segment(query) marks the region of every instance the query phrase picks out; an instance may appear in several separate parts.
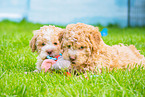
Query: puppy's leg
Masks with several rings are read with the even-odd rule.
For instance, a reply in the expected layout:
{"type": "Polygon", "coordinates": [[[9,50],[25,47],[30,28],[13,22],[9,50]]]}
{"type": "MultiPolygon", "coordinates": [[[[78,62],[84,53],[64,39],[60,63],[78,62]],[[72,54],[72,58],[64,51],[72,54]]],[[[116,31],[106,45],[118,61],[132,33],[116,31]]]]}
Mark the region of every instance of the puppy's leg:
{"type": "Polygon", "coordinates": [[[35,72],[40,72],[41,70],[41,65],[43,61],[38,55],[36,65],[36,70],[32,71],[35,72]]]}

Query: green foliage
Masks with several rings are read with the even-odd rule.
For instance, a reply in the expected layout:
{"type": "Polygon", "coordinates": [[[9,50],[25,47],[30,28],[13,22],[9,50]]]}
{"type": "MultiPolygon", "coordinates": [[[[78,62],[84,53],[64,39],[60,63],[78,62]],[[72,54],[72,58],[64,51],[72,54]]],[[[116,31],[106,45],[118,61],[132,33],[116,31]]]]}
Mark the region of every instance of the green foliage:
{"type": "MultiPolygon", "coordinates": [[[[45,74],[46,73],[37,73],[31,72],[35,70],[36,56],[38,56],[34,53],[32,53],[29,47],[29,42],[33,35],[32,31],[40,28],[43,24],[35,24],[24,21],[18,23],[7,21],[2,21],[0,24],[0,80],[0,97],[10,96],[27,97],[33,96],[34,97],[40,96],[49,97],[61,97],[65,96],[68,97],[70,96],[75,97],[77,96],[84,97],[88,96],[93,97],[112,96],[116,97],[121,96],[145,96],[145,71],[141,68],[137,68],[130,70],[132,71],[126,70],[120,70],[108,72],[104,70],[103,73],[96,77],[89,75],[87,80],[82,74],[82,79],[75,76],[67,77],[62,74],[53,73],[53,74],[49,73],[45,74]],[[28,74],[23,73],[28,71],[28,74]]],[[[122,29],[120,28],[110,27],[108,32],[108,36],[104,37],[103,38],[106,44],[111,45],[122,43],[129,45],[132,44],[136,46],[140,50],[141,54],[145,55],[145,28],[128,28],[122,29]]]]}

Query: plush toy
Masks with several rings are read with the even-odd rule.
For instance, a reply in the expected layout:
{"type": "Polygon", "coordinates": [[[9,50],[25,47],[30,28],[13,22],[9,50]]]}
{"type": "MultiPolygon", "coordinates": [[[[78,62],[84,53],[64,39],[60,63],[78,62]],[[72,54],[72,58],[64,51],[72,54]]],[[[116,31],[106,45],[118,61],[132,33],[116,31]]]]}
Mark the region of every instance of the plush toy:
{"type": "Polygon", "coordinates": [[[62,54],[57,55],[55,58],[53,58],[48,55],[47,58],[49,59],[45,59],[42,64],[41,66],[41,70],[44,70],[46,72],[50,69],[54,70],[52,69],[59,70],[64,69],[68,69],[71,63],[69,62],[71,61],[65,60],[63,59],[62,54]]]}

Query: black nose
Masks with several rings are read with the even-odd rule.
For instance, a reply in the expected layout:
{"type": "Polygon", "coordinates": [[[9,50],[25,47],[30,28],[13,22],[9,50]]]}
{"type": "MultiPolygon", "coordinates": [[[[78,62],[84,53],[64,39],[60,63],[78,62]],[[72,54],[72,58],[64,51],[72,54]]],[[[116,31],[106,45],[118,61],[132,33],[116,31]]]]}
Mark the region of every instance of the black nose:
{"type": "Polygon", "coordinates": [[[53,51],[51,50],[47,50],[48,55],[49,54],[52,54],[53,51]]]}
{"type": "Polygon", "coordinates": [[[48,52],[46,53],[51,54],[53,52],[48,52]]]}
{"type": "Polygon", "coordinates": [[[73,61],[77,58],[75,56],[71,56],[69,57],[71,61],[73,61]]]}

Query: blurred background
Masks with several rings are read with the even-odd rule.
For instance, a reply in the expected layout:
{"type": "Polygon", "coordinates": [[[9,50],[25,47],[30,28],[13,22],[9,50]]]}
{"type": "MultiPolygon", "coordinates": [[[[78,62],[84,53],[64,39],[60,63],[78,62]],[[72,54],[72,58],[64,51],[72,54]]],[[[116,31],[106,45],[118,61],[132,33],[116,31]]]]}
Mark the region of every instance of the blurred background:
{"type": "Polygon", "coordinates": [[[24,19],[30,22],[36,23],[47,24],[66,25],[71,23],[75,23],[79,22],[89,24],[96,25],[100,24],[104,26],[111,25],[118,25],[122,27],[133,26],[145,26],[145,0],[0,0],[0,21],[7,19],[13,21],[19,22],[24,19]]]}

